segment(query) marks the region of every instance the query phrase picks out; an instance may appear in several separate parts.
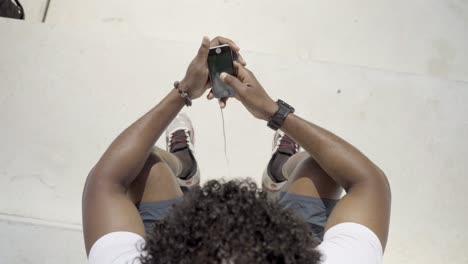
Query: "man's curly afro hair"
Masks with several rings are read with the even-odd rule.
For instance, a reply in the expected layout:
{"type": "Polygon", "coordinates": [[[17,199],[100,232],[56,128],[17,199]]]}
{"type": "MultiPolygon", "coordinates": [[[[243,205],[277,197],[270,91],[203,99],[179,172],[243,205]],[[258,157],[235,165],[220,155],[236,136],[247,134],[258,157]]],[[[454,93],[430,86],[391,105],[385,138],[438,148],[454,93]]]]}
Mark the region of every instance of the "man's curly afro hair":
{"type": "Polygon", "coordinates": [[[147,242],[143,249],[145,253],[141,258],[142,264],[168,263],[217,263],[221,264],[256,263],[301,263],[314,264],[320,262],[320,254],[315,248],[318,244],[308,226],[304,221],[298,218],[290,211],[284,209],[277,204],[267,200],[266,193],[259,189],[253,181],[248,179],[223,182],[215,180],[209,181],[201,188],[193,189],[185,195],[183,202],[177,204],[168,216],[163,220],[155,223],[153,233],[149,235],[147,242]]]}

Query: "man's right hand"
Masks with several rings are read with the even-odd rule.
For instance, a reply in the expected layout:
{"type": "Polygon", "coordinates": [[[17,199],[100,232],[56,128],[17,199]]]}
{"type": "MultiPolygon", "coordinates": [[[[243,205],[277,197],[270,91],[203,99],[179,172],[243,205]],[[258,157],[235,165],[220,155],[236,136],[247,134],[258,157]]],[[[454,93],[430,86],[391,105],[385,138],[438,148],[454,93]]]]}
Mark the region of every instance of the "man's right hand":
{"type": "MultiPolygon", "coordinates": [[[[391,190],[385,174],[371,161],[352,145],[330,132],[301,118],[294,114],[289,114],[281,129],[304,149],[332,179],[345,189],[347,193],[337,204],[328,219],[326,229],[327,230],[339,224],[349,222],[360,224],[370,229],[380,240],[383,250],[385,247],[388,236],[391,206],[391,190]]],[[[228,74],[221,75],[221,79],[235,90],[237,99],[257,118],[267,120],[271,118],[278,109],[277,105],[263,88],[252,73],[238,63],[234,63],[238,73],[238,78],[228,74]]]]}
{"type": "Polygon", "coordinates": [[[278,109],[278,105],[276,103],[267,93],[255,77],[253,73],[238,62],[233,62],[237,72],[237,78],[226,73],[222,73],[220,77],[222,81],[232,87],[236,93],[235,98],[239,100],[254,117],[267,121],[273,116],[278,109]]]}

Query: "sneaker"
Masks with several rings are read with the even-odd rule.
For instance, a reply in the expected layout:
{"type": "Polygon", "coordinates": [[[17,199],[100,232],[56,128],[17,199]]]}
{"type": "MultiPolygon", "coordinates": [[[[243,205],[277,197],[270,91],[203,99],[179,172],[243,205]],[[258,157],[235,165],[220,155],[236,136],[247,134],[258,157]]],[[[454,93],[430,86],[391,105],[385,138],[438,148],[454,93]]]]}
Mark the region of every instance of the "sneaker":
{"type": "Polygon", "coordinates": [[[183,177],[177,177],[177,181],[181,187],[189,188],[199,184],[200,180],[200,171],[195,158],[194,143],[195,145],[195,135],[192,123],[186,113],[179,113],[171,123],[166,129],[166,150],[172,153],[183,150],[188,148],[190,154],[192,158],[193,165],[188,176],[183,177]]]}
{"type": "Polygon", "coordinates": [[[269,191],[275,192],[280,190],[287,184],[287,179],[283,181],[278,181],[270,174],[269,168],[271,168],[271,164],[274,158],[277,153],[281,153],[290,156],[294,155],[300,151],[300,146],[289,137],[285,133],[278,129],[274,136],[273,143],[273,147],[272,156],[268,164],[268,165],[264,171],[262,179],[262,183],[263,187],[269,191]]]}

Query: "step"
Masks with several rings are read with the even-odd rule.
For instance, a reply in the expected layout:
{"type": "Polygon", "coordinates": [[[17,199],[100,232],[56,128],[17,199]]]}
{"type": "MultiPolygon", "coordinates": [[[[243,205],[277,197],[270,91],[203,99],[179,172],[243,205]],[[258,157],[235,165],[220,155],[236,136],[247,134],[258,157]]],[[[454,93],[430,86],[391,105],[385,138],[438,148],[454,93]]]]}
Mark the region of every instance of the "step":
{"type": "Polygon", "coordinates": [[[394,1],[380,0],[348,1],[332,0],[326,1],[294,0],[290,1],[272,0],[247,0],[161,1],[143,0],[133,4],[127,0],[104,0],[100,1],[88,0],[53,0],[50,7],[47,23],[70,26],[70,30],[87,30],[104,24],[108,30],[116,30],[120,32],[132,32],[161,39],[190,42],[205,34],[210,36],[223,35],[236,40],[244,50],[281,55],[312,61],[319,61],[367,67],[397,72],[418,74],[447,79],[468,81],[468,35],[465,31],[468,27],[468,3],[461,1],[394,1]]]}
{"type": "Polygon", "coordinates": [[[58,264],[66,263],[71,264],[81,264],[86,263],[86,253],[84,248],[84,244],[81,231],[64,228],[60,228],[14,221],[8,221],[0,220],[0,259],[1,263],[16,264],[33,264],[37,263],[58,264]]]}

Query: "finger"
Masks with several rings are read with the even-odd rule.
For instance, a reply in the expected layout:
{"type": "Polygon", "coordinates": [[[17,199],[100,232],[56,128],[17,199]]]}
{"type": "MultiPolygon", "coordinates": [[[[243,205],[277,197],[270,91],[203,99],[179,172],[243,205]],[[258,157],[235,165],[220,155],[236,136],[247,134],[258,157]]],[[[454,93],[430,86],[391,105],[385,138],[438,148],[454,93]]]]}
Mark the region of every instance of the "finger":
{"type": "Polygon", "coordinates": [[[233,62],[235,71],[237,74],[237,78],[242,81],[244,81],[250,74],[251,76],[251,72],[243,66],[243,65],[236,61],[233,62]]]}
{"type": "Polygon", "coordinates": [[[219,101],[220,108],[224,109],[226,106],[226,102],[227,104],[228,97],[224,97],[226,98],[220,98],[219,101]]]}
{"type": "Polygon", "coordinates": [[[220,45],[227,44],[235,51],[238,52],[240,49],[238,45],[236,44],[231,40],[230,39],[218,36],[215,38],[214,38],[211,44],[213,45],[211,46],[216,46],[220,45]]]}
{"type": "Polygon", "coordinates": [[[231,75],[224,72],[222,74],[221,72],[220,78],[223,82],[227,84],[231,87],[233,88],[236,93],[236,96],[242,93],[245,88],[244,84],[237,78],[231,75]]]}
{"type": "Polygon", "coordinates": [[[245,61],[241,55],[241,54],[237,52],[233,52],[233,59],[234,61],[238,61],[240,63],[244,66],[246,66],[246,62],[245,61]]]}
{"type": "Polygon", "coordinates": [[[243,58],[239,52],[240,48],[234,41],[230,40],[230,39],[219,36],[212,40],[212,47],[213,45],[215,46],[224,44],[228,44],[233,50],[234,51],[234,55],[239,62],[245,66],[246,65],[246,61],[243,58]]]}
{"type": "Polygon", "coordinates": [[[238,53],[238,58],[240,63],[244,66],[246,66],[247,65],[246,61],[245,61],[240,53],[238,53]]]}
{"type": "Polygon", "coordinates": [[[210,40],[208,37],[204,36],[202,42],[202,43],[199,49],[197,57],[201,60],[206,61],[208,57],[210,46],[210,40]]]}
{"type": "Polygon", "coordinates": [[[204,89],[206,89],[211,88],[211,84],[209,79],[208,79],[205,85],[204,89]]]}
{"type": "Polygon", "coordinates": [[[207,99],[210,100],[212,100],[214,97],[214,95],[212,91],[211,90],[207,96],[207,99]]]}
{"type": "MultiPolygon", "coordinates": [[[[227,96],[226,98],[222,98],[218,100],[220,107],[220,108],[224,109],[226,107],[226,103],[228,99],[227,96]]],[[[210,100],[214,99],[214,96],[211,90],[210,92],[207,96],[207,99],[210,100]]]]}

